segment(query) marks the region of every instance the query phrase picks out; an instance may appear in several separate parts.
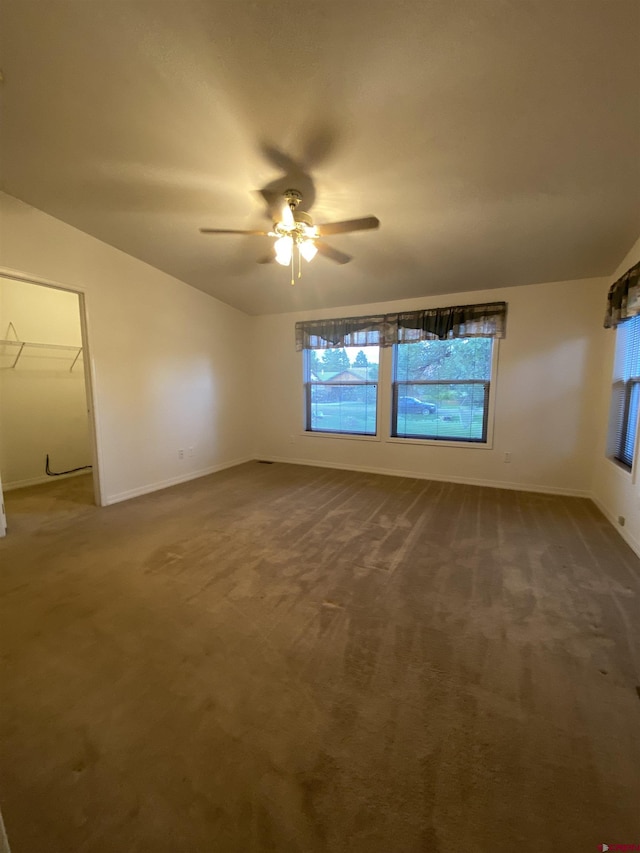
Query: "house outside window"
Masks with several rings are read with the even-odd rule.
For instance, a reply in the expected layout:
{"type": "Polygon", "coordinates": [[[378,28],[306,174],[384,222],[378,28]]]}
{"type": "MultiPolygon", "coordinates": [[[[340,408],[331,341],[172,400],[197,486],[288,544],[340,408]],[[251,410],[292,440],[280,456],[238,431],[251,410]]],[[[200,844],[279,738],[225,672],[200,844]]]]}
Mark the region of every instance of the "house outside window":
{"type": "Polygon", "coordinates": [[[312,432],[375,436],[377,431],[378,373],[379,346],[364,346],[360,348],[305,349],[305,430],[312,432]]]}
{"type": "Polygon", "coordinates": [[[391,433],[393,437],[479,443],[487,443],[489,420],[489,405],[494,352],[494,341],[490,338],[459,338],[447,340],[434,340],[396,344],[394,350],[391,433]]]}
{"type": "Polygon", "coordinates": [[[614,459],[628,470],[632,471],[638,438],[640,410],[640,314],[619,324],[616,329],[616,351],[615,355],[609,440],[609,452],[614,459]]]}

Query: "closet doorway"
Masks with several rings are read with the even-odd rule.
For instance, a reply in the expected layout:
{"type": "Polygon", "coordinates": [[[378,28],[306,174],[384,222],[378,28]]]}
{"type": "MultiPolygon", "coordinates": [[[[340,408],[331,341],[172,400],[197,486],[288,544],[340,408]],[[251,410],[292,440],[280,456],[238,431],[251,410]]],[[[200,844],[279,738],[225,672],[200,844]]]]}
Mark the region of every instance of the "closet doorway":
{"type": "Polygon", "coordinates": [[[70,518],[94,510],[100,502],[91,375],[83,294],[17,276],[0,274],[0,479],[4,493],[7,535],[16,530],[34,533],[54,515],[63,513],[70,518]]]}

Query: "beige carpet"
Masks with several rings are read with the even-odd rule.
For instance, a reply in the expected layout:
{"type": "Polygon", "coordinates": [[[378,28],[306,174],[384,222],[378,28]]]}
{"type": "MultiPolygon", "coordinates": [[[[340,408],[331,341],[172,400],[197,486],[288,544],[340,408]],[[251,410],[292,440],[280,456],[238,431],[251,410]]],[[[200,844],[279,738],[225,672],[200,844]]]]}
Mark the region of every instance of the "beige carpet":
{"type": "Polygon", "coordinates": [[[640,843],[640,561],[589,501],[304,467],[252,463],[103,510],[92,506],[88,477],[6,494],[10,533],[1,545],[2,757],[0,803],[13,853],[338,853],[528,853],[597,850],[600,843],[640,843]]]}

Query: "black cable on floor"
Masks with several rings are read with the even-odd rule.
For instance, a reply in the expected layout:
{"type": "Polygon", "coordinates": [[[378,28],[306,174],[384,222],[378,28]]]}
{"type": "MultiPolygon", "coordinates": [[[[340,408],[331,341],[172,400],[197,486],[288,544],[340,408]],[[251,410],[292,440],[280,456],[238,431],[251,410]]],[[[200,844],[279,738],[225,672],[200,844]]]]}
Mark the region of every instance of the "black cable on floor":
{"type": "Polygon", "coordinates": [[[46,462],[45,471],[48,476],[58,476],[83,470],[92,468],[92,465],[81,466],[76,468],[65,471],[59,472],[51,472],[49,464],[49,456],[47,453],[46,458],[46,462]]]}

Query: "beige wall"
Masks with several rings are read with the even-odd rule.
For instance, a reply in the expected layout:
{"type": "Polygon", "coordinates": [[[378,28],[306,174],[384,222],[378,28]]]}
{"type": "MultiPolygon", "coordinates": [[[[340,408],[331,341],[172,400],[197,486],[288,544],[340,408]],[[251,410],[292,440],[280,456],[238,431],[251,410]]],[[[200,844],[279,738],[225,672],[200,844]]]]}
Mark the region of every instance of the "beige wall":
{"type": "MultiPolygon", "coordinates": [[[[606,330],[602,356],[603,364],[602,379],[596,412],[596,448],[592,494],[594,500],[631,546],[640,556],[640,476],[638,455],[635,474],[631,474],[606,456],[606,449],[615,344],[615,331],[606,330]],[[621,515],[625,520],[624,527],[619,526],[618,519],[621,515]]],[[[607,287],[631,267],[640,260],[640,238],[622,261],[616,271],[607,282],[607,287]]]]}
{"type": "Polygon", "coordinates": [[[60,471],[90,465],[92,461],[89,431],[82,355],[74,362],[82,345],[78,295],[72,293],[0,277],[0,338],[15,339],[14,328],[20,340],[73,347],[68,350],[23,347],[15,368],[11,368],[20,351],[14,346],[0,346],[0,466],[5,489],[49,480],[45,471],[45,459],[49,453],[51,469],[60,471]]]}
{"type": "MultiPolygon", "coordinates": [[[[602,323],[604,279],[589,279],[479,292],[349,307],[330,312],[331,316],[355,316],[368,313],[496,300],[508,301],[507,337],[500,342],[497,384],[495,388],[495,424],[492,449],[465,444],[457,447],[390,441],[387,418],[380,441],[303,434],[302,358],[294,349],[294,321],[329,315],[326,311],[253,318],[256,340],[261,356],[253,394],[261,418],[255,446],[260,457],[438,479],[588,496],[591,488],[594,438],[594,410],[600,386],[601,357],[604,335],[602,323]],[[505,452],[511,453],[511,463],[503,462],[505,452]]],[[[381,368],[380,403],[383,412],[390,412],[388,369],[388,363],[381,368]]]]}
{"type": "Polygon", "coordinates": [[[165,274],[5,194],[0,194],[0,268],[83,291],[85,296],[98,441],[102,499],[106,504],[240,462],[251,456],[251,418],[253,414],[245,390],[249,384],[250,358],[246,348],[233,343],[237,335],[246,339],[249,317],[165,274]],[[184,449],[184,459],[178,459],[178,449],[184,449]]]}

